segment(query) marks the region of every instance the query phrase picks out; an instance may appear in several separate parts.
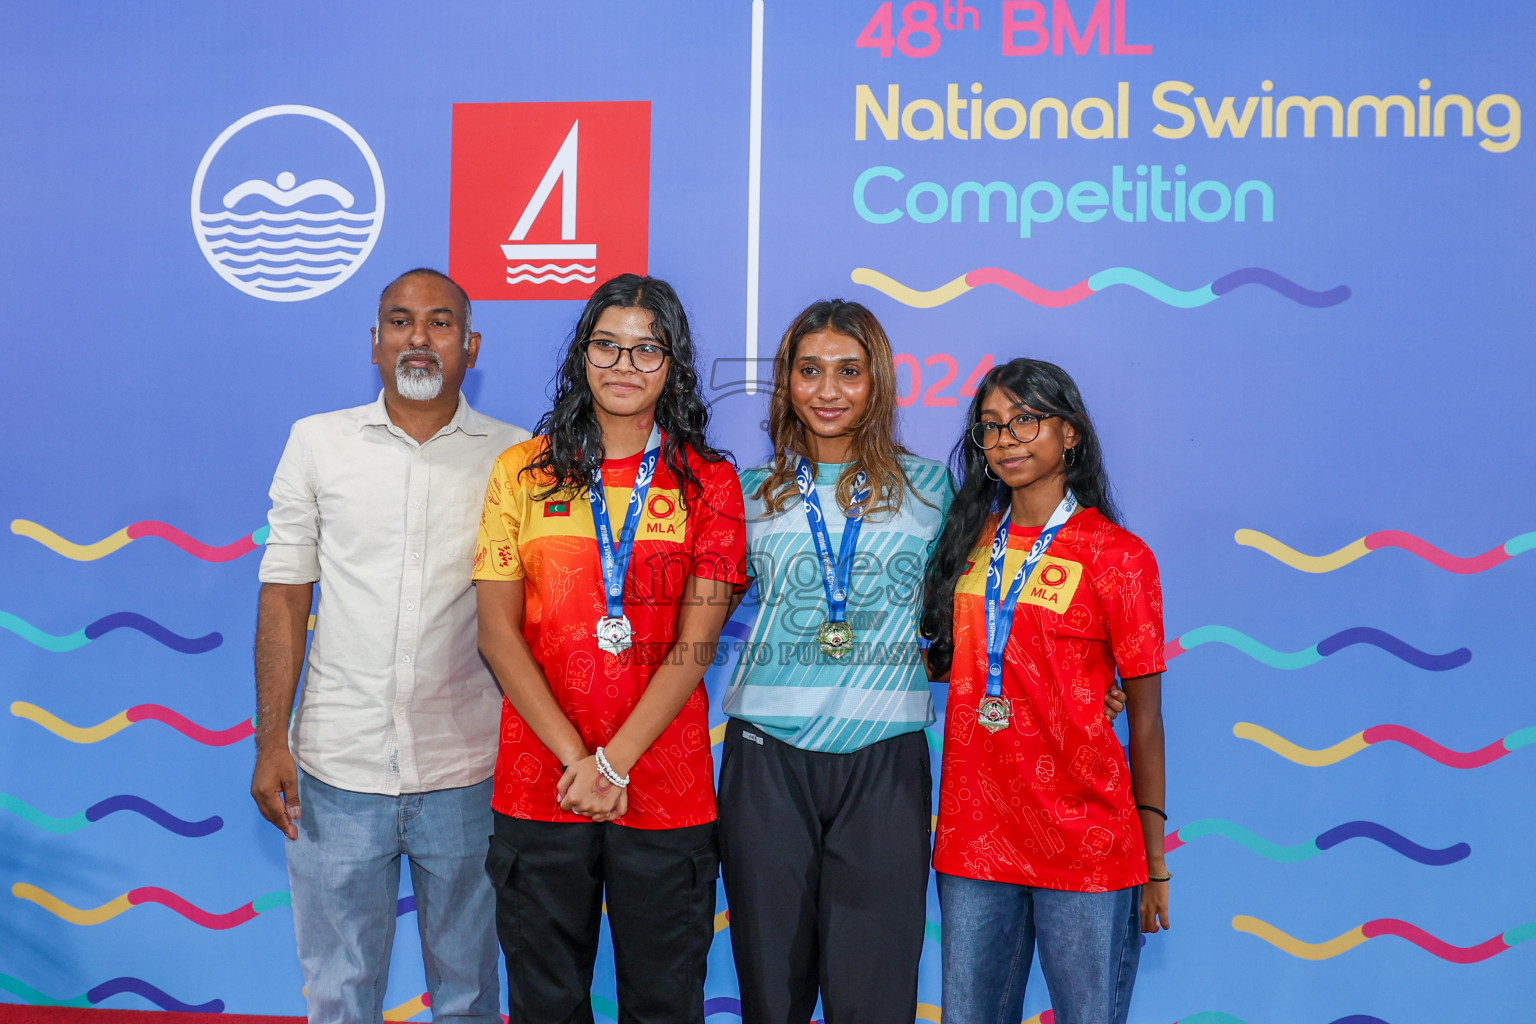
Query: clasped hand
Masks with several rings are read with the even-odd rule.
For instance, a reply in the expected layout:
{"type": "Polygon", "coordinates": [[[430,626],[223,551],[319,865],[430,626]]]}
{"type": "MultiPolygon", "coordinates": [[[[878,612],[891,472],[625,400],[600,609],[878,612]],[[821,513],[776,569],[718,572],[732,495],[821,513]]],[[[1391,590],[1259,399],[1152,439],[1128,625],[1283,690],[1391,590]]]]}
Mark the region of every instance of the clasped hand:
{"type": "Polygon", "coordinates": [[[628,803],[627,790],[612,784],[598,771],[595,755],[590,755],[567,767],[557,786],[557,796],[561,809],[591,818],[595,822],[605,822],[617,819],[627,811],[628,803]]]}

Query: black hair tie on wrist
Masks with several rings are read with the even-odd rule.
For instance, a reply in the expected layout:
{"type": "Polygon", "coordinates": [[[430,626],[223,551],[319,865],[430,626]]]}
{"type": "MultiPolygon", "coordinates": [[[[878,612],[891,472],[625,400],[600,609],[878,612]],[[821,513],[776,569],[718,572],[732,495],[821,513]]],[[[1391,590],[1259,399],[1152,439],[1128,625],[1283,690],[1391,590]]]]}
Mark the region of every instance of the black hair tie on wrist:
{"type": "Polygon", "coordinates": [[[1136,804],[1136,809],[1148,811],[1157,815],[1166,822],[1168,820],[1168,816],[1165,811],[1155,806],[1144,804],[1136,804]]]}

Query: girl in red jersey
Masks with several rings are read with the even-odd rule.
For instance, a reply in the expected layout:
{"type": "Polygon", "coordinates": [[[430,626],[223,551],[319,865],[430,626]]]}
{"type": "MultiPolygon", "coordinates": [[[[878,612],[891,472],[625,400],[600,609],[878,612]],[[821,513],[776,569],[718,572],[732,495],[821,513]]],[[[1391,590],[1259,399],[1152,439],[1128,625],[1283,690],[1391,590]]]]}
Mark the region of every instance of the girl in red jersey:
{"type": "Polygon", "coordinates": [[[1124,1024],[1144,931],[1168,927],[1168,874],[1163,858],[1164,755],[1160,695],[1163,660],[1162,600],[1157,565],[1145,543],[1119,526],[1092,421],[1071,378],[1055,364],[1017,358],[989,372],[978,389],[952,463],[961,483],[926,576],[924,627],[931,639],[930,668],[951,673],[934,862],[943,916],[943,1010],[946,1024],[1011,1024],[1022,1018],[1024,990],[1036,946],[1058,1024],[1124,1024]],[[1100,710],[1118,675],[1129,700],[1130,761],[1100,710]]]}
{"type": "Polygon", "coordinates": [[[729,460],[706,444],[707,408],[699,397],[687,319],[673,290],[663,281],[626,274],[599,287],[585,306],[557,379],[554,405],[532,438],[499,457],[488,485],[475,564],[480,647],[505,694],[493,798],[495,821],[486,867],[498,895],[497,930],[508,964],[508,1011],[511,1024],[592,1024],[590,989],[604,903],[613,935],[620,1017],[627,1021],[702,1024],[706,959],[713,937],[718,860],[714,835],[716,811],[704,677],[735,589],[744,582],[745,539],[739,479],[729,460]]]}

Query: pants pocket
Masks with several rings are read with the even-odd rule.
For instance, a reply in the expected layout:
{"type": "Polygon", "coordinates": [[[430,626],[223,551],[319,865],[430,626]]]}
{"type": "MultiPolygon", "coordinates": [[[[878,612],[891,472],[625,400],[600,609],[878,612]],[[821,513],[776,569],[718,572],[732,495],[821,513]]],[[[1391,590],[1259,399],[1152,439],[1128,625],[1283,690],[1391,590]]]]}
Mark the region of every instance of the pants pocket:
{"type": "Polygon", "coordinates": [[[509,887],[514,871],[518,852],[512,844],[500,836],[491,834],[485,864],[485,871],[494,888],[501,890],[509,887]]]}
{"type": "Polygon", "coordinates": [[[712,841],[710,846],[706,849],[695,852],[691,859],[693,884],[695,888],[713,887],[720,872],[720,861],[718,853],[712,841]]]}

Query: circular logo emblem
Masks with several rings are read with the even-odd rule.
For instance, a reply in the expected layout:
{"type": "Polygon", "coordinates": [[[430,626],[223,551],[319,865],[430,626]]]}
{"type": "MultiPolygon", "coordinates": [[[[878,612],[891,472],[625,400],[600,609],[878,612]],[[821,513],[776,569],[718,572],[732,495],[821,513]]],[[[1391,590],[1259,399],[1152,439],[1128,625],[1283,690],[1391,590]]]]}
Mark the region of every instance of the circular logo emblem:
{"type": "Polygon", "coordinates": [[[676,506],[670,497],[662,494],[656,494],[649,499],[648,510],[651,516],[656,519],[667,519],[671,517],[676,506]]]}
{"type": "Polygon", "coordinates": [[[1042,566],[1039,580],[1042,585],[1053,587],[1058,587],[1067,580],[1068,572],[1066,568],[1058,564],[1053,563],[1042,566]]]}
{"type": "Polygon", "coordinates": [[[202,254],[221,277],[242,292],[269,301],[292,302],[319,296],[345,282],[366,260],[379,237],[386,197],[379,165],[368,144],[349,124],[327,111],[308,106],[287,104],[261,108],[232,123],[213,141],[197,168],[190,199],[193,230],[202,254]]]}

